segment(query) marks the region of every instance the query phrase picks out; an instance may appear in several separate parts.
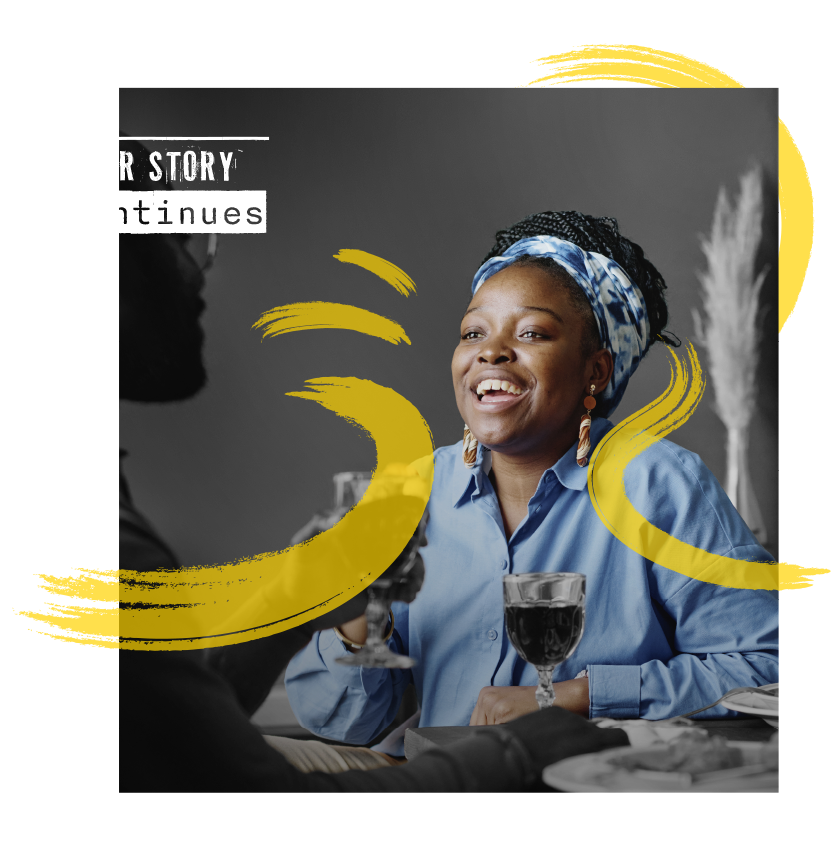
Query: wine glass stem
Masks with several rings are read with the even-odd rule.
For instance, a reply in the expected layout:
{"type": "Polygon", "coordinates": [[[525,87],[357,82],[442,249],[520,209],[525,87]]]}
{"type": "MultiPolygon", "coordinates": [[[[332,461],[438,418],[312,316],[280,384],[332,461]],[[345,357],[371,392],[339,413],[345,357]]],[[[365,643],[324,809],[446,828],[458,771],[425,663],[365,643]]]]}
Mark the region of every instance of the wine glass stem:
{"type": "Polygon", "coordinates": [[[367,637],[365,645],[371,649],[376,649],[384,644],[383,636],[388,619],[390,607],[387,599],[379,594],[379,590],[371,587],[368,591],[369,599],[366,610],[367,628],[367,637]]]}
{"type": "Polygon", "coordinates": [[[552,681],[554,666],[542,667],[537,667],[539,678],[539,684],[536,691],[536,697],[539,709],[544,709],[549,707],[555,703],[555,692],[552,681]]]}

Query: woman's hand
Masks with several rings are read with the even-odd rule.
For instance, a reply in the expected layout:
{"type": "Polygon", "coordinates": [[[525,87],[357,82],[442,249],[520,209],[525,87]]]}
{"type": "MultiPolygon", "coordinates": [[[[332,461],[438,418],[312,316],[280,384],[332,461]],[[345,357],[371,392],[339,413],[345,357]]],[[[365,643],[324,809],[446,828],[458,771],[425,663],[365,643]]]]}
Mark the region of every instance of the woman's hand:
{"type": "MultiPolygon", "coordinates": [[[[470,726],[494,725],[508,722],[518,717],[537,711],[536,686],[517,686],[495,687],[483,687],[470,719],[470,726]]],[[[587,677],[554,684],[556,699],[554,705],[561,707],[587,718],[589,714],[589,694],[587,677]]]]}
{"type": "MultiPolygon", "coordinates": [[[[413,535],[400,555],[383,574],[383,578],[396,579],[393,591],[393,601],[412,603],[423,584],[425,572],[423,560],[417,549],[427,544],[425,532],[429,512],[425,512],[413,535]]],[[[367,622],[364,614],[368,599],[367,592],[363,591],[336,609],[311,620],[299,628],[304,634],[311,636],[317,631],[337,627],[348,640],[363,645],[367,637],[367,622]]],[[[296,545],[310,539],[334,526],[344,514],[342,510],[320,511],[292,537],[292,544],[296,545]]]]}
{"type": "MultiPolygon", "coordinates": [[[[421,556],[418,552],[414,557],[410,567],[406,568],[404,564],[400,565],[397,561],[384,575],[388,575],[398,570],[401,580],[395,592],[394,600],[408,603],[412,602],[421,588],[425,577],[425,567],[421,556]]],[[[355,619],[343,622],[337,627],[343,636],[354,643],[364,645],[367,639],[367,619],[363,614],[355,619]]],[[[356,649],[349,649],[355,653],[356,649]]],[[[361,594],[366,598],[367,594],[361,594]]]]}

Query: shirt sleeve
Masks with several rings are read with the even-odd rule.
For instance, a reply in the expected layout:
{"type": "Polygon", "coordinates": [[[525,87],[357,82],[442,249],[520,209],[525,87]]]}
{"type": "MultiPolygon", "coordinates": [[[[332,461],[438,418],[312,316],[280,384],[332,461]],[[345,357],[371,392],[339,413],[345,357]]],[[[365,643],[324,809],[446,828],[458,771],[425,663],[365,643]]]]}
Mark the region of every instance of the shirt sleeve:
{"type": "MultiPolygon", "coordinates": [[[[322,737],[350,744],[364,745],[373,740],[396,716],[403,694],[411,679],[409,671],[350,667],[335,663],[335,659],[351,654],[331,629],[320,633],[290,662],[285,675],[286,692],[295,715],[302,726],[322,737]]],[[[388,644],[394,652],[405,654],[399,632],[396,628],[388,644]]],[[[398,623],[400,619],[395,603],[394,612],[398,623]]]]}
{"type": "MultiPolygon", "coordinates": [[[[674,656],[667,661],[655,660],[639,665],[588,665],[591,717],[641,717],[648,720],[659,720],[679,715],[712,703],[733,687],[756,686],[778,682],[778,616],[777,593],[768,591],[735,590],[690,579],[664,607],[673,619],[674,656]]],[[[718,706],[698,716],[703,719],[738,717],[737,713],[718,706]]]]}
{"type": "MultiPolygon", "coordinates": [[[[673,651],[673,657],[635,665],[588,665],[591,717],[640,717],[653,721],[676,716],[712,703],[733,688],[778,682],[778,593],[774,591],[735,589],[695,580],[649,562],[647,569],[651,604],[673,651]]],[[[703,550],[746,561],[772,561],[771,556],[759,545],[711,473],[697,456],[668,443],[660,448],[655,461],[626,479],[630,500],[655,526],[703,550]]],[[[735,717],[739,714],[718,706],[698,716],[704,719],[735,717]]]]}

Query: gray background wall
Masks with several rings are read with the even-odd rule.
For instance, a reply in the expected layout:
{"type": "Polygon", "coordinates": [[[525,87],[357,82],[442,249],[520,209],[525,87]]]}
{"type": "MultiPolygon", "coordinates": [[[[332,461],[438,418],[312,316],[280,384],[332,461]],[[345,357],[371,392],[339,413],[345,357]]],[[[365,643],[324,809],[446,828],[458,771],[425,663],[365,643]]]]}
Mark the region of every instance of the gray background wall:
{"type": "MultiPolygon", "coordinates": [[[[538,89],[528,90],[122,90],[120,97],[120,132],[135,136],[270,135],[271,141],[240,145],[237,187],[268,191],[268,234],[224,237],[206,289],[206,358],[211,382],[196,399],[173,405],[122,404],[120,443],[130,452],[124,466],[136,501],[187,564],[210,563],[281,548],[316,509],[330,505],[332,472],[373,467],[376,455],[371,440],[314,403],[284,396],[315,376],[354,375],[395,388],[422,411],[439,447],[459,440],[463,428],[452,394],[449,365],[473,272],[493,243],[495,231],[533,212],[564,208],[617,218],[623,233],[641,245],[667,281],[671,331],[684,340],[694,337],[690,308],[701,306],[695,271],[704,265],[697,235],[708,232],[719,186],[735,193],[739,175],[755,162],[764,169],[767,198],[764,239],[759,264],[769,263],[758,408],[751,433],[750,466],[775,555],[778,528],[777,265],[777,94],[775,90],[538,89]],[[413,344],[397,346],[349,331],[305,331],[263,341],[251,325],[263,311],[291,301],[343,301],[385,314],[403,326],[413,344]],[[405,298],[368,272],[332,259],[340,248],[357,248],[383,257],[404,269],[417,283],[417,295],[405,298]]],[[[725,429],[713,411],[710,387],[698,412],[670,439],[698,453],[721,480],[725,469],[725,429]]],[[[657,345],[642,364],[613,420],[617,421],[660,394],[669,381],[667,352],[657,345]]]]}

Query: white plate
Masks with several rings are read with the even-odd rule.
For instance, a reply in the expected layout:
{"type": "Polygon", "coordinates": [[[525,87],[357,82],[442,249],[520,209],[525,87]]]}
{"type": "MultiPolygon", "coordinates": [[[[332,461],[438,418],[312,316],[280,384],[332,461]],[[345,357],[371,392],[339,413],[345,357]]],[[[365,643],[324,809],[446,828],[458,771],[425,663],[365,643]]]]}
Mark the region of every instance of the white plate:
{"type": "MultiPolygon", "coordinates": [[[[654,751],[664,746],[660,744],[642,748],[622,747],[569,758],[548,767],[543,771],[542,780],[549,786],[563,791],[578,792],[771,792],[778,791],[778,772],[772,771],[755,775],[706,781],[698,781],[692,784],[680,781],[686,774],[651,771],[629,771],[609,763],[616,755],[634,751],[638,753],[654,751]]],[[[745,765],[760,762],[759,754],[764,744],[757,742],[728,742],[730,746],[742,750],[745,765]]]]}
{"type": "MultiPolygon", "coordinates": [[[[748,693],[739,693],[721,701],[720,705],[725,708],[743,713],[765,717],[777,718],[779,714],[779,695],[748,693]]],[[[778,690],[779,683],[761,686],[759,690],[778,690]]]]}

